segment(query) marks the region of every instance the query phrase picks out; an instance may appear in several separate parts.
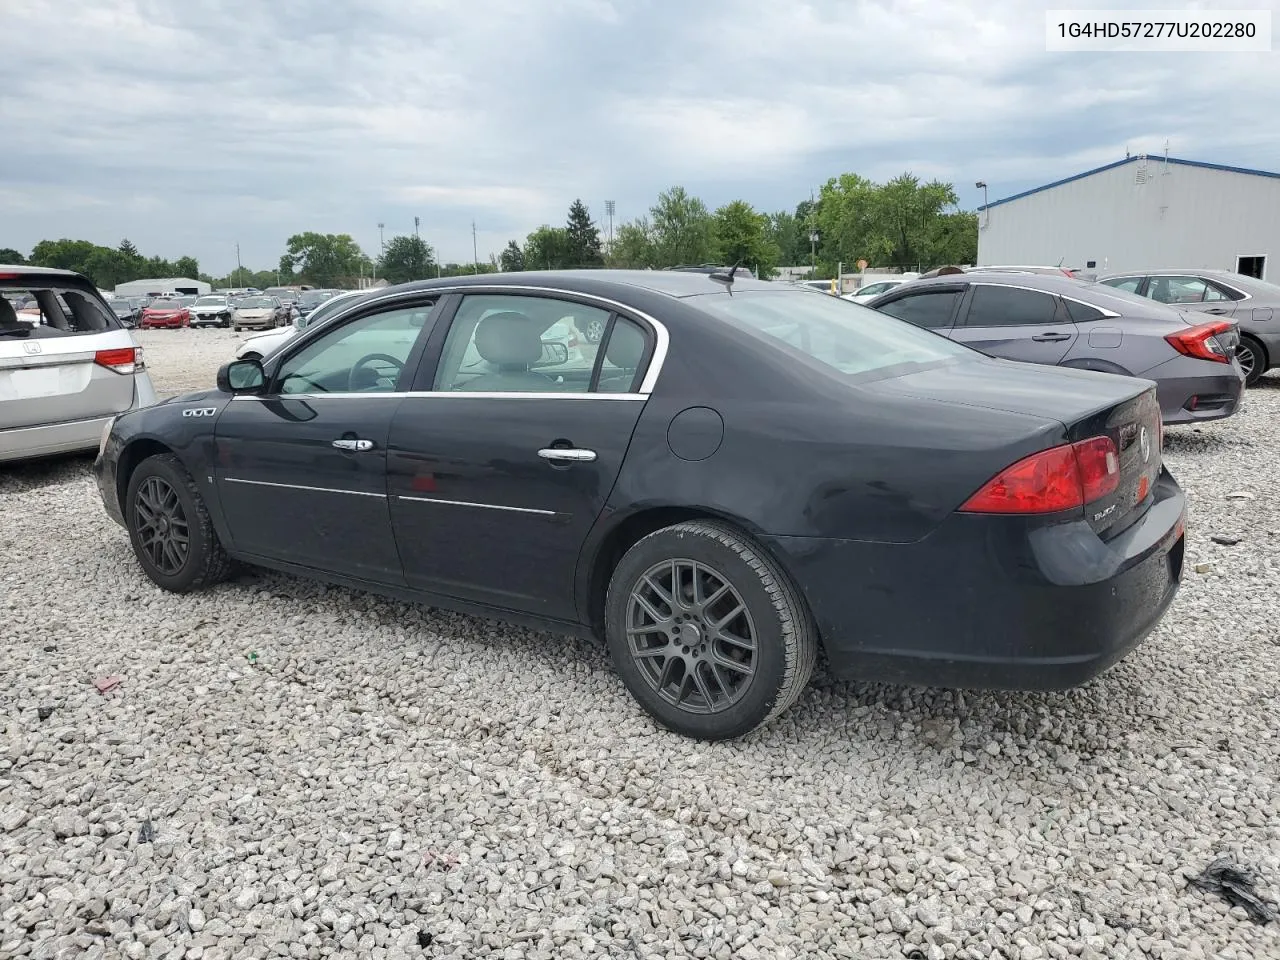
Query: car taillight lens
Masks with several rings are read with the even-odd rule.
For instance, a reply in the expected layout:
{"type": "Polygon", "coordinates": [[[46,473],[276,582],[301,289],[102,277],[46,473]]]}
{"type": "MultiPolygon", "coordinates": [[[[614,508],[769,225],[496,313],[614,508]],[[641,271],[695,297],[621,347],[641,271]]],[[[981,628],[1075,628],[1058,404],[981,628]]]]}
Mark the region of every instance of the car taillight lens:
{"type": "Polygon", "coordinates": [[[140,350],[134,347],[103,350],[95,352],[95,363],[121,374],[133,374],[138,367],[140,350]]]}
{"type": "Polygon", "coordinates": [[[1230,358],[1216,336],[1231,330],[1232,324],[1225,321],[1214,321],[1193,326],[1165,337],[1166,341],[1181,354],[1201,359],[1225,363],[1229,362],[1230,358]]]}
{"type": "Polygon", "coordinates": [[[965,502],[959,511],[972,513],[1029,514],[1052,513],[1080,507],[1115,492],[1119,482],[1118,451],[1109,437],[1097,437],[1041,451],[1017,462],[999,473],[965,502]]]}

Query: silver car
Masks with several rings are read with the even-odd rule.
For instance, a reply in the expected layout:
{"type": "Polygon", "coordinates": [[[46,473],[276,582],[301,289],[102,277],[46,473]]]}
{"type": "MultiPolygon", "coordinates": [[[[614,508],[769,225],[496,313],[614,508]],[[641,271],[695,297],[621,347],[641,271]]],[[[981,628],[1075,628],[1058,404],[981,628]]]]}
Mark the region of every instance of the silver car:
{"type": "Polygon", "coordinates": [[[1059,276],[976,270],[911,282],[870,301],[867,306],[968,345],[988,355],[1018,361],[1092,370],[1142,378],[1156,382],[1165,425],[1226,418],[1239,407],[1245,377],[1234,355],[1240,341],[1238,328],[1230,319],[1203,317],[1096,283],[1059,276]]]}
{"type": "Polygon", "coordinates": [[[27,266],[0,266],[0,462],[96,449],[115,415],[155,403],[157,398],[135,341],[87,278],[73,272],[27,266]]]}
{"type": "Polygon", "coordinates": [[[1233,321],[1239,325],[1241,341],[1236,353],[1249,385],[1253,385],[1269,369],[1280,366],[1280,286],[1247,276],[1223,270],[1195,269],[1166,269],[1126,273],[1113,273],[1098,277],[1101,283],[1183,309],[1233,321]]]}

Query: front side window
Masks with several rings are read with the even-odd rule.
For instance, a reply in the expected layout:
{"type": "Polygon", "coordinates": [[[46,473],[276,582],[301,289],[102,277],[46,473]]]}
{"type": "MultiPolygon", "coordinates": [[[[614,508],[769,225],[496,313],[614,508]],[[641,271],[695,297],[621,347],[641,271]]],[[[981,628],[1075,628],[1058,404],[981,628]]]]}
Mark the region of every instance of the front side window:
{"type": "Polygon", "coordinates": [[[877,307],[877,311],[926,329],[945,329],[951,326],[952,316],[956,302],[960,295],[959,291],[924,292],[903,297],[877,307]]]}
{"type": "Polygon", "coordinates": [[[435,379],[435,391],[498,392],[585,392],[589,390],[596,359],[596,349],[578,332],[596,326],[603,330],[611,313],[599,308],[549,297],[479,294],[464,297],[451,324],[435,379]]]}
{"type": "Polygon", "coordinates": [[[393,392],[400,388],[410,353],[427,326],[432,304],[422,303],[363,316],[324,333],[287,358],[276,375],[276,391],[282,394],[366,393],[393,392]]]}
{"type": "MultiPolygon", "coordinates": [[[[784,350],[798,352],[837,372],[849,375],[886,374],[887,370],[901,373],[948,360],[974,357],[972,350],[858,304],[832,297],[817,297],[802,291],[745,291],[731,295],[707,294],[685,299],[736,327],[784,350]]],[[[955,292],[931,296],[955,296],[955,292]]]]}
{"type": "Polygon", "coordinates": [[[1142,283],[1143,277],[1137,277],[1112,278],[1101,281],[1104,284],[1136,295],[1142,283]]]}

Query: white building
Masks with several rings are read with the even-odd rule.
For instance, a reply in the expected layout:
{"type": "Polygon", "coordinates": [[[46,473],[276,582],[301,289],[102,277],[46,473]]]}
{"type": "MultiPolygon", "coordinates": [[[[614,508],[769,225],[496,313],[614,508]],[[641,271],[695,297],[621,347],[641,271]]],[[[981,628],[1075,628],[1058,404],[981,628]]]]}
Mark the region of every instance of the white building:
{"type": "Polygon", "coordinates": [[[114,290],[116,297],[143,297],[171,293],[190,295],[205,295],[211,293],[211,285],[202,281],[188,278],[157,278],[155,279],[141,279],[118,284],[114,290]]]}
{"type": "Polygon", "coordinates": [[[1218,268],[1280,282],[1280,174],[1167,157],[1138,155],[979,207],[978,265],[1015,264],[1057,265],[1101,272],[1170,267],[1218,268]]]}

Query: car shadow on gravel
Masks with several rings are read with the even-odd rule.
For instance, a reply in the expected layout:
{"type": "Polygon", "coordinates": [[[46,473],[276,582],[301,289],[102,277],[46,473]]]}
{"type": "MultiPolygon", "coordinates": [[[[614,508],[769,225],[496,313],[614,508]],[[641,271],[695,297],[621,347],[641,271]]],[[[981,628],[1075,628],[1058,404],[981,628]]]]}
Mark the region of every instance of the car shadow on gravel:
{"type": "Polygon", "coordinates": [[[77,481],[89,475],[94,461],[94,454],[77,454],[65,456],[0,464],[0,495],[6,495],[27,492],[47,486],[77,481]]]}

